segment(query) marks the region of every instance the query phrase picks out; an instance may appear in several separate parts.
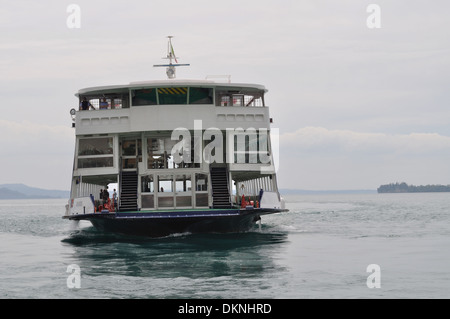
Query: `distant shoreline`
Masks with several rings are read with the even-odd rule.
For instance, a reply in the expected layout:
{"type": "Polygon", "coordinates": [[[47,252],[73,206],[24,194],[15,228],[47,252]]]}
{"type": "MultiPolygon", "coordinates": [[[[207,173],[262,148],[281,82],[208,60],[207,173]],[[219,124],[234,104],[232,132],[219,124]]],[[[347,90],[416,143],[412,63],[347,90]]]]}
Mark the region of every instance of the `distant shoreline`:
{"type": "Polygon", "coordinates": [[[380,186],[377,190],[378,193],[419,193],[440,192],[450,192],[450,185],[423,185],[417,186],[413,185],[409,185],[404,182],[400,183],[393,183],[380,186]]]}
{"type": "Polygon", "coordinates": [[[422,188],[419,186],[414,186],[417,188],[412,188],[409,190],[402,190],[396,189],[389,191],[390,190],[380,191],[379,189],[375,190],[313,190],[308,190],[286,189],[280,189],[280,195],[322,195],[343,194],[341,195],[350,194],[390,194],[413,193],[437,193],[450,192],[450,185],[448,191],[445,185],[444,188],[440,188],[426,187],[422,188]]]}
{"type": "Polygon", "coordinates": [[[327,194],[375,194],[378,192],[375,190],[323,190],[310,190],[288,189],[281,189],[279,190],[282,196],[283,195],[306,195],[327,194]]]}

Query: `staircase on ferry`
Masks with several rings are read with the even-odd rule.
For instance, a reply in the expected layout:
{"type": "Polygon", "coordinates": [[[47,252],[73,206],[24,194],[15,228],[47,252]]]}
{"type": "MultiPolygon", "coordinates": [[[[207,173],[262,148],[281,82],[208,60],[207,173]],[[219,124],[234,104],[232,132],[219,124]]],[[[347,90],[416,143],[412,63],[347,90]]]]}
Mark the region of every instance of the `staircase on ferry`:
{"type": "Polygon", "coordinates": [[[232,208],[231,203],[229,191],[228,180],[228,172],[226,167],[220,167],[211,167],[210,172],[211,176],[211,180],[213,201],[213,208],[232,208]]]}
{"type": "Polygon", "coordinates": [[[120,181],[120,195],[119,199],[120,199],[119,211],[135,211],[138,209],[137,200],[138,195],[137,191],[138,187],[138,176],[136,171],[122,171],[120,181]]]}

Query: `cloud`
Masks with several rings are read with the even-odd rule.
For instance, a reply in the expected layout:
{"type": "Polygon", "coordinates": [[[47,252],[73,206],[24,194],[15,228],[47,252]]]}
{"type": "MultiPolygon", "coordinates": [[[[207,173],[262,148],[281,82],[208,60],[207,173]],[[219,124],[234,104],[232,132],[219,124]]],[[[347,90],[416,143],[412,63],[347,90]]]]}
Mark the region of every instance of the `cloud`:
{"type": "Polygon", "coordinates": [[[369,133],[346,130],[332,130],[321,127],[305,127],[293,132],[285,133],[280,136],[280,161],[279,178],[281,186],[293,188],[320,189],[347,189],[364,188],[375,189],[381,184],[398,181],[404,181],[413,184],[449,184],[450,169],[448,164],[450,160],[450,137],[434,134],[421,133],[401,134],[369,133]]]}
{"type": "Polygon", "coordinates": [[[182,63],[190,63],[191,67],[177,70],[178,78],[204,79],[208,74],[231,74],[232,82],[261,83],[267,87],[266,101],[275,124],[286,134],[281,135],[280,182],[317,188],[334,188],[371,186],[397,178],[412,182],[446,182],[448,157],[449,81],[447,75],[450,71],[448,14],[450,5],[449,1],[377,1],[382,10],[382,29],[368,29],[366,25],[368,2],[330,1],[263,0],[258,2],[231,0],[225,6],[205,0],[181,1],[128,1],[122,0],[76,1],[81,9],[81,29],[68,29],[66,23],[68,2],[47,0],[39,2],[27,1],[9,2],[0,9],[0,94],[2,98],[2,119],[0,131],[7,139],[0,142],[2,149],[2,179],[25,172],[30,179],[33,172],[40,177],[55,175],[53,183],[62,184],[61,174],[71,171],[74,139],[68,111],[77,104],[73,94],[81,88],[144,80],[165,79],[165,70],[153,68],[166,53],[166,35],[174,35],[175,50],[182,63]],[[30,163],[37,161],[42,169],[32,171],[30,163]],[[70,165],[69,170],[57,161],[70,165]]]}
{"type": "Polygon", "coordinates": [[[291,149],[299,151],[315,150],[317,151],[324,150],[328,152],[332,151],[337,152],[366,152],[371,154],[394,153],[407,155],[420,154],[434,155],[439,154],[449,154],[450,150],[450,137],[440,135],[436,133],[384,134],[386,133],[374,133],[358,132],[347,130],[331,130],[321,127],[305,127],[294,132],[282,134],[280,138],[281,144],[284,149],[291,149]]]}
{"type": "Polygon", "coordinates": [[[66,143],[68,139],[74,139],[74,133],[72,128],[64,126],[55,126],[36,124],[29,121],[15,122],[0,120],[0,133],[4,138],[1,140],[0,145],[4,148],[12,148],[18,153],[37,150],[58,151],[53,145],[56,144],[66,143]]]}
{"type": "Polygon", "coordinates": [[[73,129],[65,126],[52,126],[35,124],[27,121],[19,122],[15,122],[0,120],[0,134],[2,138],[0,141],[0,148],[2,151],[2,164],[0,168],[0,183],[23,183],[30,186],[52,189],[56,188],[63,189],[68,189],[70,185],[71,170],[73,165],[74,135],[73,129]]]}

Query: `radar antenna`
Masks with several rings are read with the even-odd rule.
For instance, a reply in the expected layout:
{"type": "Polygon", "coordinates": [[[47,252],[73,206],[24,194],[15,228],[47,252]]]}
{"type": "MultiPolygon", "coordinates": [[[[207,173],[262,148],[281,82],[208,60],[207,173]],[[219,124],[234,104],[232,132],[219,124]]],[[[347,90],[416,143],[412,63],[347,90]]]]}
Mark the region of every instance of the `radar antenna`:
{"type": "Polygon", "coordinates": [[[167,56],[162,58],[164,59],[168,59],[169,60],[169,64],[165,64],[153,65],[155,67],[166,67],[166,73],[168,77],[168,79],[174,79],[176,76],[176,72],[175,67],[182,66],[190,66],[190,64],[179,64],[176,56],[174,51],[171,39],[174,37],[172,36],[167,36],[168,40],[167,56]],[[172,64],[172,60],[175,60],[176,64],[172,64]]]}

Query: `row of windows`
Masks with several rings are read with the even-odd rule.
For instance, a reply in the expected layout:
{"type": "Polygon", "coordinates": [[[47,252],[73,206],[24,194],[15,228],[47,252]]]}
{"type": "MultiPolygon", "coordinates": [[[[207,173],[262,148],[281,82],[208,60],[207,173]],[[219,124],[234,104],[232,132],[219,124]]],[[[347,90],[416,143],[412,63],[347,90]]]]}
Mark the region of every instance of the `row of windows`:
{"type": "MultiPolygon", "coordinates": [[[[214,88],[188,87],[171,87],[169,88],[149,88],[131,91],[131,106],[160,105],[193,105],[214,104],[214,88]]],[[[264,106],[263,96],[263,92],[248,92],[248,93],[224,91],[218,91],[215,102],[216,106],[255,106],[260,107],[264,106]]],[[[80,105],[80,110],[101,109],[129,108],[128,94],[119,95],[115,94],[107,94],[100,97],[90,97],[89,100],[83,101],[85,97],[81,98],[80,105]]]]}
{"type": "MultiPolygon", "coordinates": [[[[166,137],[150,137],[146,139],[147,148],[146,151],[147,164],[146,162],[147,169],[199,168],[204,156],[207,157],[207,153],[203,154],[209,144],[203,146],[201,139],[193,137],[184,142],[182,149],[178,149],[179,141],[166,137]]],[[[261,132],[257,133],[256,130],[250,131],[234,135],[233,159],[234,163],[248,163],[269,164],[270,158],[267,135],[261,132]]],[[[92,138],[80,138],[78,144],[78,156],[77,168],[113,167],[113,158],[114,154],[113,141],[113,137],[94,137],[92,138]]],[[[138,163],[143,160],[142,140],[139,138],[121,141],[120,153],[121,167],[125,169],[130,169],[137,168],[138,163]]],[[[214,157],[214,162],[223,163],[227,160],[225,157],[226,141],[219,139],[214,141],[214,146],[210,150],[210,156],[214,157]]]]}
{"type": "Polygon", "coordinates": [[[195,198],[195,207],[208,207],[208,195],[207,190],[208,180],[208,176],[204,174],[190,174],[188,175],[147,175],[141,177],[142,205],[142,209],[150,209],[155,208],[155,203],[160,208],[187,207],[193,207],[194,203],[193,201],[195,198]],[[193,197],[191,191],[196,191],[193,197]],[[192,176],[195,179],[192,181],[192,176]]]}
{"type": "Polygon", "coordinates": [[[169,192],[191,192],[193,185],[195,191],[199,192],[203,191],[207,191],[208,176],[204,174],[195,174],[194,186],[191,180],[191,175],[159,175],[155,182],[153,175],[142,176],[141,181],[141,191],[144,193],[153,193],[156,189],[158,193],[169,192]]]}
{"type": "Polygon", "coordinates": [[[176,88],[151,88],[133,91],[132,102],[133,106],[151,105],[186,104],[213,104],[213,88],[178,87],[176,88]]]}

